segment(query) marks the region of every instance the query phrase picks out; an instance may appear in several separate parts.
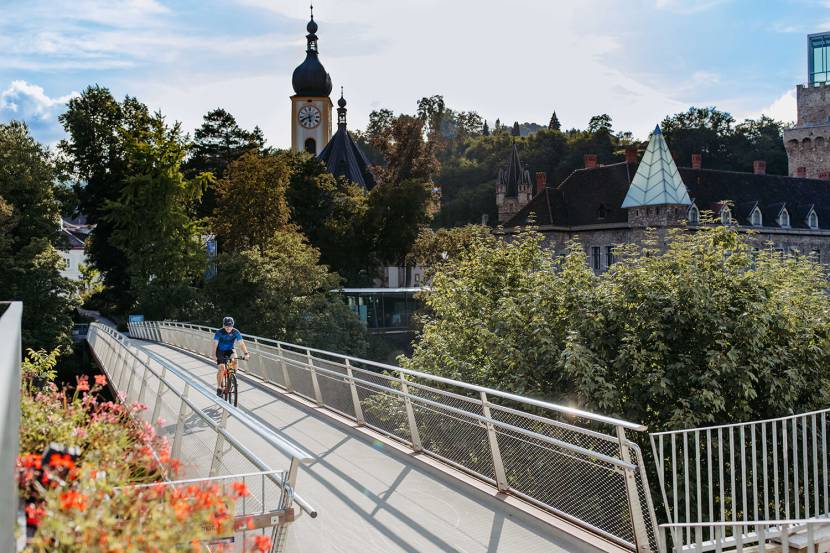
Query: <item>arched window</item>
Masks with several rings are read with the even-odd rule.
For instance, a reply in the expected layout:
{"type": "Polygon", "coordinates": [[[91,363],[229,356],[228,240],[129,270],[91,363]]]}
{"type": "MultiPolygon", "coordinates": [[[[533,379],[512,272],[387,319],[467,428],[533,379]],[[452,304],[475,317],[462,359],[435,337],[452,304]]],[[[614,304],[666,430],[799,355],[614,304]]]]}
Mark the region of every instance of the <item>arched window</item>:
{"type": "Polygon", "coordinates": [[[808,216],[808,225],[810,229],[818,229],[818,220],[817,215],[814,210],[811,210],[808,216]]]}
{"type": "Polygon", "coordinates": [[[314,138],[307,138],[304,144],[304,147],[305,151],[315,155],[317,154],[316,147],[316,142],[314,138]]]}
{"type": "Polygon", "coordinates": [[[731,211],[728,207],[724,206],[721,210],[721,221],[723,225],[729,225],[731,222],[731,211]]]}
{"type": "Polygon", "coordinates": [[[790,227],[790,218],[788,212],[784,207],[779,215],[778,223],[780,227],[790,227]]]}
{"type": "Polygon", "coordinates": [[[762,226],[762,215],[760,209],[757,207],[755,207],[751,214],[750,219],[752,226],[762,226]]]}
{"type": "Polygon", "coordinates": [[[688,214],[688,220],[689,224],[694,225],[699,225],[699,211],[697,207],[693,204],[689,209],[688,214]]]}

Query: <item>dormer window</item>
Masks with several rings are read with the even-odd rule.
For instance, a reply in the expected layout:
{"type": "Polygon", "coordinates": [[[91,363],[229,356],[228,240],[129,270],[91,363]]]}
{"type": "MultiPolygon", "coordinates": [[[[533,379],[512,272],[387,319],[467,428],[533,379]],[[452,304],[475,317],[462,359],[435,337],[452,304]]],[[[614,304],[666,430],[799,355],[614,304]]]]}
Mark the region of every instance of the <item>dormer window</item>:
{"type": "Polygon", "coordinates": [[[699,225],[700,215],[697,206],[693,204],[689,209],[687,218],[690,225],[699,225]]]}
{"type": "Polygon", "coordinates": [[[763,221],[762,220],[762,215],[760,209],[756,206],[753,210],[750,216],[750,221],[752,226],[758,226],[758,227],[762,226],[763,221]]]}
{"type": "Polygon", "coordinates": [[[807,222],[810,229],[816,230],[819,228],[818,223],[818,219],[817,215],[814,210],[811,210],[808,216],[807,222]]]}
{"type": "Polygon", "coordinates": [[[721,223],[724,225],[729,225],[731,222],[731,211],[728,207],[724,206],[721,210],[721,223]]]}
{"type": "Polygon", "coordinates": [[[788,213],[785,208],[781,210],[778,219],[778,223],[780,227],[785,228],[789,228],[790,224],[790,218],[788,213]]]}

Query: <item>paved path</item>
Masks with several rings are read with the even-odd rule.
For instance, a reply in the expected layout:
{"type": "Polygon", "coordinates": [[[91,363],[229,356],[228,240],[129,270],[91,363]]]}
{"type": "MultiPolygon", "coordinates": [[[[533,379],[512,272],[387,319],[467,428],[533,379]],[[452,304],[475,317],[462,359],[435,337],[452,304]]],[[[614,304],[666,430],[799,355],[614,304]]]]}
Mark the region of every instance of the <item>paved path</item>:
{"type": "MultiPolygon", "coordinates": [[[[565,551],[597,551],[508,507],[498,500],[452,477],[440,474],[412,457],[311,407],[286,396],[258,379],[241,376],[239,405],[277,433],[314,454],[315,462],[302,468],[296,490],[320,512],[316,520],[304,515],[291,527],[287,550],[291,553],[502,552],[533,553],[555,553],[565,551]]],[[[190,353],[159,344],[134,340],[133,344],[166,358],[211,386],[215,386],[215,366],[207,360],[190,353]]],[[[285,459],[268,445],[252,436],[238,435],[239,439],[257,455],[278,470],[287,467],[285,459]]],[[[209,454],[202,457],[209,463],[209,454]]]]}

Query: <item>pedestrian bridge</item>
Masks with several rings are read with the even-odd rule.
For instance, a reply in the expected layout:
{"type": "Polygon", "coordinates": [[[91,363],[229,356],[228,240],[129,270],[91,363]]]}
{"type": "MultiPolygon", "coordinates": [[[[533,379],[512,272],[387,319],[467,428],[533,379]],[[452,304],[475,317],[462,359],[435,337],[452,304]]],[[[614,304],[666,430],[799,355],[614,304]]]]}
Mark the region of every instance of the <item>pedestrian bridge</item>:
{"type": "MultiPolygon", "coordinates": [[[[184,461],[182,478],[243,478],[253,494],[241,511],[256,516],[259,533],[272,526],[273,551],[343,552],[514,551],[525,553],[567,551],[822,552],[830,550],[828,410],[754,422],[648,434],[641,425],[392,366],[253,336],[245,336],[253,358],[241,364],[239,407],[215,397],[215,366],[209,358],[213,330],[189,324],[149,322],[131,324],[129,337],[101,324],[91,324],[87,338],[91,351],[122,399],[148,405],[140,415],[171,441],[173,455],[184,461]]],[[[13,305],[0,320],[0,327],[19,335],[19,305],[13,305]]],[[[14,391],[16,351],[0,358],[0,369],[14,391]]],[[[16,428],[14,394],[5,412],[7,429],[16,428]]],[[[0,455],[6,467],[15,450],[3,447],[0,455]]],[[[11,491],[4,491],[0,508],[10,508],[11,491]]],[[[1,435],[10,444],[11,431],[1,435]]]]}

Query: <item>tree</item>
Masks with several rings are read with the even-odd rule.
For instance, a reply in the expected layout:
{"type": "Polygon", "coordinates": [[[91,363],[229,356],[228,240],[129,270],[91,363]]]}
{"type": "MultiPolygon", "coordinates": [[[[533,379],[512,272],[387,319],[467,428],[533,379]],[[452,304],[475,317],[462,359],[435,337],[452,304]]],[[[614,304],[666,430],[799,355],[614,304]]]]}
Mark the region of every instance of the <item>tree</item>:
{"type": "Polygon", "coordinates": [[[148,130],[140,130],[127,134],[125,144],[125,154],[129,175],[124,181],[117,200],[108,202],[105,220],[113,225],[112,244],[123,252],[126,257],[130,286],[146,316],[156,318],[170,317],[188,307],[195,293],[192,287],[206,269],[205,248],[202,238],[204,228],[191,215],[201,193],[206,175],[191,180],[184,177],[180,168],[187,148],[178,123],[168,127],[160,112],[151,117],[148,130]]]}
{"type": "Polygon", "coordinates": [[[423,137],[424,122],[418,118],[406,115],[400,115],[391,122],[390,127],[383,140],[384,144],[381,149],[384,153],[386,166],[382,168],[374,168],[381,183],[400,183],[407,180],[414,179],[429,182],[440,167],[434,152],[434,143],[425,141],[423,137]]]}
{"type": "Polygon", "coordinates": [[[406,366],[480,384],[577,404],[586,408],[648,425],[652,430],[726,423],[773,417],[826,405],[830,395],[830,307],[824,268],[808,259],[781,255],[769,249],[754,253],[752,239],[733,227],[716,226],[696,231],[676,229],[668,234],[666,251],[658,249],[652,236],[644,244],[619,247],[613,268],[599,277],[589,269],[583,247],[574,242],[565,260],[552,261],[538,233],[527,231],[509,243],[480,238],[456,260],[439,267],[426,300],[429,311],[422,334],[406,366]]]}
{"type": "Polygon", "coordinates": [[[440,138],[439,134],[442,128],[442,123],[444,119],[446,108],[443,96],[439,95],[433,95],[433,96],[421,98],[418,102],[417,116],[424,124],[424,128],[430,141],[434,141],[440,138]]]}
{"type": "Polygon", "coordinates": [[[291,228],[275,231],[264,248],[249,248],[231,254],[222,252],[217,259],[217,276],[206,284],[205,291],[208,300],[207,319],[216,313],[233,313],[239,327],[250,333],[320,348],[359,354],[364,353],[366,348],[365,330],[357,318],[339,298],[331,297],[327,292],[339,286],[339,277],[318,263],[320,254],[309,245],[303,236],[291,228]]]}
{"type": "Polygon", "coordinates": [[[425,275],[428,280],[447,263],[452,263],[456,262],[476,245],[482,243],[493,244],[493,238],[489,227],[471,224],[454,228],[442,228],[435,230],[428,228],[423,229],[417,237],[410,252],[409,257],[413,264],[417,264],[425,269],[425,275]]]}
{"type": "Polygon", "coordinates": [[[561,129],[561,125],[557,116],[556,112],[554,111],[551,117],[550,121],[548,125],[548,129],[554,131],[560,131],[561,129]]]}
{"type": "Polygon", "coordinates": [[[67,111],[58,117],[69,137],[59,143],[59,150],[63,154],[67,172],[75,178],[79,209],[87,218],[88,222],[96,225],[87,244],[87,255],[92,265],[102,273],[107,290],[107,298],[124,310],[131,302],[130,285],[125,256],[112,242],[113,226],[106,216],[106,207],[109,202],[117,199],[128,174],[128,164],[125,152],[125,136],[149,129],[150,114],[145,105],[128,96],[120,103],[115,100],[108,89],[95,85],[87,88],[78,96],[69,101],[67,111]]]}
{"type": "Polygon", "coordinates": [[[47,150],[32,138],[25,124],[17,122],[0,124],[0,222],[0,284],[4,300],[23,301],[22,340],[24,348],[52,350],[59,347],[65,350],[71,347],[72,311],[77,303],[74,297],[75,285],[58,273],[65,263],[56,249],[62,245],[60,234],[60,205],[55,196],[54,188],[55,168],[47,150]]]}
{"type": "Polygon", "coordinates": [[[486,119],[483,124],[482,133],[482,135],[486,136],[490,136],[490,131],[486,119]]]}
{"type": "Polygon", "coordinates": [[[304,153],[288,155],[291,174],[286,195],[291,214],[291,221],[299,226],[311,245],[320,250],[320,262],[328,266],[352,285],[370,284],[374,263],[370,254],[372,238],[365,225],[368,197],[364,190],[343,178],[337,179],[329,173],[319,159],[304,153]]]}
{"type": "Polygon", "coordinates": [[[661,123],[661,129],[666,139],[671,146],[672,153],[676,161],[682,166],[688,164],[693,153],[701,153],[704,157],[707,168],[736,170],[734,154],[730,147],[730,138],[734,132],[733,124],[735,119],[728,113],[720,111],[713,107],[703,108],[692,107],[687,111],[666,117],[661,123]]]}
{"type": "Polygon", "coordinates": [[[220,181],[217,187],[218,204],[214,211],[211,224],[221,251],[232,252],[254,248],[264,251],[270,242],[274,232],[287,226],[289,221],[289,211],[285,196],[291,174],[291,169],[285,155],[262,154],[258,151],[250,151],[228,165],[225,178],[220,181]]]}
{"type": "Polygon", "coordinates": [[[376,187],[369,193],[366,226],[371,233],[372,253],[380,263],[397,264],[402,263],[423,226],[429,223],[431,216],[429,206],[432,200],[431,184],[414,178],[399,183],[391,182],[376,187]]]}
{"type": "Polygon", "coordinates": [[[602,114],[591,117],[588,128],[588,132],[593,134],[600,133],[605,133],[612,134],[612,118],[607,114],[602,114]]]}
{"type": "MultiPolygon", "coordinates": [[[[201,173],[210,172],[217,179],[223,178],[226,170],[231,163],[246,153],[263,149],[265,145],[265,138],[258,126],[251,131],[243,130],[232,115],[223,109],[217,108],[207,113],[203,118],[203,123],[195,132],[188,159],[183,169],[188,178],[194,178],[201,173]]],[[[215,187],[209,184],[205,189],[198,214],[205,216],[212,214],[216,206],[215,187]]]]}
{"type": "Polygon", "coordinates": [[[511,132],[511,136],[515,137],[519,137],[521,135],[520,130],[520,126],[517,120],[513,125],[511,132]]]}

